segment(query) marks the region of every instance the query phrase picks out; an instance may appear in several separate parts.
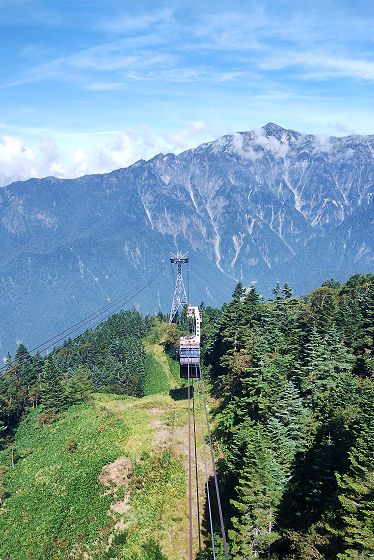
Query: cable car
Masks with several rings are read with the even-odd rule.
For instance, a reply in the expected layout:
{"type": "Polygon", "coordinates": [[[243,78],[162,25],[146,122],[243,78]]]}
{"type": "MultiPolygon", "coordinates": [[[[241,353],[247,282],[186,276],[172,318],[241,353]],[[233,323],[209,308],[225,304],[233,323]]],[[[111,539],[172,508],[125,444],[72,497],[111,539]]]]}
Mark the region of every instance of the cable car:
{"type": "Polygon", "coordinates": [[[194,333],[189,336],[184,336],[180,338],[179,360],[180,360],[180,377],[183,379],[196,379],[200,378],[200,331],[201,315],[198,307],[189,306],[186,315],[194,320],[194,333]]]}

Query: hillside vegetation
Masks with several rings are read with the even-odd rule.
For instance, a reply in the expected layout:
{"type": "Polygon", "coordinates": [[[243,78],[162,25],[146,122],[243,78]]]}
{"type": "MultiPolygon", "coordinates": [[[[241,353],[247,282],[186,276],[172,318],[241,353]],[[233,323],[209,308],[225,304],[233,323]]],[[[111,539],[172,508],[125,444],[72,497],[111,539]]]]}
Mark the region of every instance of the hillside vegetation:
{"type": "MultiPolygon", "coordinates": [[[[230,560],[349,560],[374,558],[374,423],[374,275],[355,275],[345,285],[330,280],[306,297],[294,298],[288,285],[275,287],[272,300],[264,301],[254,289],[237,284],[231,300],[221,310],[203,307],[203,371],[209,392],[224,515],[229,541],[230,560]]],[[[180,331],[158,318],[143,317],[135,312],[123,312],[44,357],[30,355],[21,344],[14,359],[8,358],[5,374],[0,378],[0,535],[0,560],[124,560],[182,560],[188,557],[186,461],[187,431],[187,406],[184,389],[179,387],[178,366],[174,359],[180,331]]],[[[216,559],[224,560],[217,521],[214,512],[216,559]]],[[[202,560],[213,560],[208,536],[204,530],[202,560]]],[[[197,434],[200,488],[204,487],[201,466],[201,436],[197,434]]],[[[205,524],[205,496],[201,492],[200,505],[205,524]]],[[[195,545],[197,540],[195,511],[195,545]]]]}
{"type": "MultiPolygon", "coordinates": [[[[14,469],[8,469],[6,497],[0,516],[0,557],[18,560],[30,559],[34,560],[76,558],[108,559],[113,558],[175,558],[174,553],[179,548],[178,558],[183,558],[186,517],[185,500],[186,488],[183,451],[184,447],[185,402],[175,402],[168,396],[155,396],[139,399],[110,395],[96,395],[92,403],[73,406],[54,423],[43,427],[37,421],[37,412],[33,411],[20,423],[14,443],[19,457],[14,469]]],[[[7,455],[5,451],[0,459],[7,464],[7,455]]]]}
{"type": "MultiPolygon", "coordinates": [[[[97,341],[115,324],[139,324],[140,316],[131,313],[115,318],[95,332],[85,334],[78,340],[55,353],[43,362],[41,375],[52,375],[56,387],[41,388],[42,406],[36,406],[24,414],[11,442],[0,454],[2,481],[2,506],[0,510],[0,558],[16,560],[57,560],[69,558],[100,560],[119,559],[161,559],[184,558],[186,548],[185,529],[187,524],[186,481],[185,471],[187,436],[186,401],[170,398],[169,390],[178,386],[177,369],[170,358],[165,355],[161,343],[163,330],[155,323],[151,330],[140,332],[143,336],[149,332],[143,343],[138,337],[141,350],[131,356],[132,363],[140,356],[142,373],[141,397],[124,395],[119,376],[111,386],[121,394],[91,393],[87,384],[92,383],[93,370],[81,369],[92,363],[97,368],[107,360],[115,361],[105,353],[105,346],[97,341]],[[74,370],[67,379],[56,379],[56,372],[62,360],[74,370]],[[68,400],[73,394],[83,402],[69,406],[68,400]],[[96,342],[95,350],[89,344],[90,339],[96,342]],[[94,358],[90,351],[98,353],[94,358]]],[[[30,366],[29,362],[21,362],[13,362],[13,369],[20,370],[30,366]]],[[[28,386],[26,402],[34,392],[28,386]]],[[[122,336],[123,348],[127,343],[127,336],[122,336]]],[[[111,349],[120,345],[112,339],[111,349]]],[[[124,359],[120,364],[126,372],[126,363],[124,359]]],[[[108,387],[101,380],[99,387],[108,387]]],[[[16,383],[22,384],[22,374],[16,383]]]]}
{"type": "Polygon", "coordinates": [[[272,301],[263,301],[254,288],[247,290],[238,283],[231,300],[221,311],[205,310],[205,362],[214,383],[214,392],[220,399],[216,437],[224,450],[220,473],[224,483],[226,522],[229,529],[231,559],[341,560],[374,558],[374,378],[374,275],[356,275],[343,285],[331,280],[305,298],[294,298],[288,285],[275,287],[272,301]]]}

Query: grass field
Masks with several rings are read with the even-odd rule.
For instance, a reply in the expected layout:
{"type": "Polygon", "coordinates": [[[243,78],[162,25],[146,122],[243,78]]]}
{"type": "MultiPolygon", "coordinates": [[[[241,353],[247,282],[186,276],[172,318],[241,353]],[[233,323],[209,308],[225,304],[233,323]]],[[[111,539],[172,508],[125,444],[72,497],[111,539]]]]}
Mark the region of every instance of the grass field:
{"type": "Polygon", "coordinates": [[[140,399],[111,395],[96,394],[92,403],[72,407],[53,424],[42,426],[38,424],[36,411],[32,411],[22,422],[15,437],[14,446],[19,457],[13,469],[10,465],[9,451],[0,452],[0,462],[6,466],[6,499],[0,510],[0,560],[61,560],[65,559],[100,560],[182,560],[187,557],[187,505],[186,492],[187,404],[185,400],[173,400],[168,393],[168,388],[177,386],[176,372],[158,345],[149,343],[147,351],[155,375],[148,378],[148,395],[140,399]]]}

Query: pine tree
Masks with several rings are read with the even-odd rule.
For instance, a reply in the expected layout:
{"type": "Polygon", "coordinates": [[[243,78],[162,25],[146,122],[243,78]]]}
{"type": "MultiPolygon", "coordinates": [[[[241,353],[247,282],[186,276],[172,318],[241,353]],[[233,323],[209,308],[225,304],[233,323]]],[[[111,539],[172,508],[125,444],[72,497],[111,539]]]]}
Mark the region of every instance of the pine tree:
{"type": "Polygon", "coordinates": [[[238,415],[243,418],[249,415],[253,420],[265,420],[271,407],[272,399],[276,396],[271,386],[281,381],[277,371],[268,355],[268,347],[264,338],[261,338],[254,343],[251,349],[250,367],[244,369],[240,379],[240,400],[238,404],[238,415]]]}
{"type": "Polygon", "coordinates": [[[267,557],[272,542],[276,539],[277,535],[274,529],[277,506],[281,495],[282,477],[281,469],[275,461],[265,433],[261,427],[248,422],[241,428],[233,444],[239,448],[235,451],[241,455],[240,473],[235,490],[235,498],[232,502],[235,512],[232,522],[233,528],[229,533],[231,544],[231,552],[233,560],[249,560],[261,557],[267,557]]]}
{"type": "Polygon", "coordinates": [[[9,352],[7,352],[7,354],[4,360],[4,365],[5,371],[11,370],[10,369],[12,365],[12,360],[11,356],[9,352]]]}
{"type": "Polygon", "coordinates": [[[306,450],[310,439],[309,429],[310,413],[303,405],[301,396],[294,385],[291,381],[285,381],[284,386],[277,391],[277,397],[270,412],[271,415],[266,425],[274,453],[283,468],[286,477],[290,476],[293,461],[296,453],[306,450]]]}
{"type": "Polygon", "coordinates": [[[93,386],[90,374],[88,370],[81,366],[76,369],[71,377],[67,381],[65,385],[65,394],[68,405],[79,404],[77,403],[87,402],[90,398],[93,391],[93,386]]]}
{"type": "Polygon", "coordinates": [[[92,381],[95,387],[100,388],[104,386],[109,384],[108,375],[103,369],[96,367],[94,367],[92,373],[92,381]]]}
{"type": "Polygon", "coordinates": [[[285,284],[284,285],[282,291],[283,298],[285,299],[289,299],[292,297],[293,293],[292,289],[287,283],[285,284]]]}
{"type": "Polygon", "coordinates": [[[246,292],[246,291],[241,282],[239,282],[234,289],[231,302],[227,305],[225,307],[222,314],[221,327],[222,338],[224,341],[227,349],[231,349],[236,350],[242,347],[242,329],[240,328],[243,324],[243,302],[246,292]]]}
{"type": "Polygon", "coordinates": [[[323,286],[312,293],[310,297],[310,305],[312,317],[314,317],[318,329],[321,333],[325,333],[333,326],[337,312],[338,307],[337,290],[331,287],[323,286]]]}
{"type": "Polygon", "coordinates": [[[373,469],[374,461],[374,447],[373,434],[374,422],[361,435],[355,446],[349,453],[350,466],[348,472],[342,475],[336,474],[339,488],[339,500],[342,507],[341,516],[343,527],[342,534],[345,544],[345,551],[337,556],[341,560],[366,559],[374,557],[374,473],[373,469]]]}
{"type": "Polygon", "coordinates": [[[66,409],[68,404],[61,380],[61,377],[51,358],[49,358],[45,363],[42,370],[40,382],[41,388],[41,400],[43,405],[43,409],[47,412],[58,413],[66,409]]]}
{"type": "Polygon", "coordinates": [[[243,327],[246,327],[248,329],[253,329],[259,323],[261,316],[261,299],[254,286],[251,287],[244,297],[243,299],[242,312],[242,319],[243,327]]]}
{"type": "Polygon", "coordinates": [[[16,352],[14,361],[18,363],[21,366],[25,365],[26,363],[30,361],[30,355],[26,347],[23,343],[19,343],[18,347],[16,352]]]}
{"type": "Polygon", "coordinates": [[[14,362],[14,366],[20,379],[22,384],[29,388],[37,382],[38,374],[38,366],[40,366],[39,362],[38,357],[32,358],[25,345],[21,343],[18,347],[15,355],[14,362]]]}
{"type": "Polygon", "coordinates": [[[273,298],[277,301],[282,300],[282,293],[279,281],[277,281],[275,286],[272,290],[273,295],[276,296],[273,298]]]}
{"type": "Polygon", "coordinates": [[[311,333],[310,340],[306,347],[305,351],[306,355],[304,364],[301,369],[301,386],[308,400],[309,398],[313,409],[324,415],[328,414],[337,405],[342,404],[341,399],[345,400],[347,390],[349,390],[351,379],[351,373],[354,360],[353,356],[341,341],[335,328],[330,329],[326,336],[323,336],[314,328],[311,333]]]}

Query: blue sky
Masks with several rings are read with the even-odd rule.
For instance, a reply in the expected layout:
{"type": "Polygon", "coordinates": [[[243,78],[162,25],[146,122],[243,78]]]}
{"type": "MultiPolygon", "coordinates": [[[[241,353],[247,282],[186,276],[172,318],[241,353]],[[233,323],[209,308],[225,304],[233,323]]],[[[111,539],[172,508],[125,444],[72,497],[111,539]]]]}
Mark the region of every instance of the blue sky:
{"type": "Polygon", "coordinates": [[[1,61],[0,88],[0,185],[31,176],[54,175],[68,177],[91,172],[102,172],[130,164],[140,158],[148,158],[161,151],[179,151],[236,130],[250,130],[271,121],[300,131],[331,135],[374,133],[374,2],[370,0],[295,0],[167,2],[147,1],[0,0],[1,61]]]}

